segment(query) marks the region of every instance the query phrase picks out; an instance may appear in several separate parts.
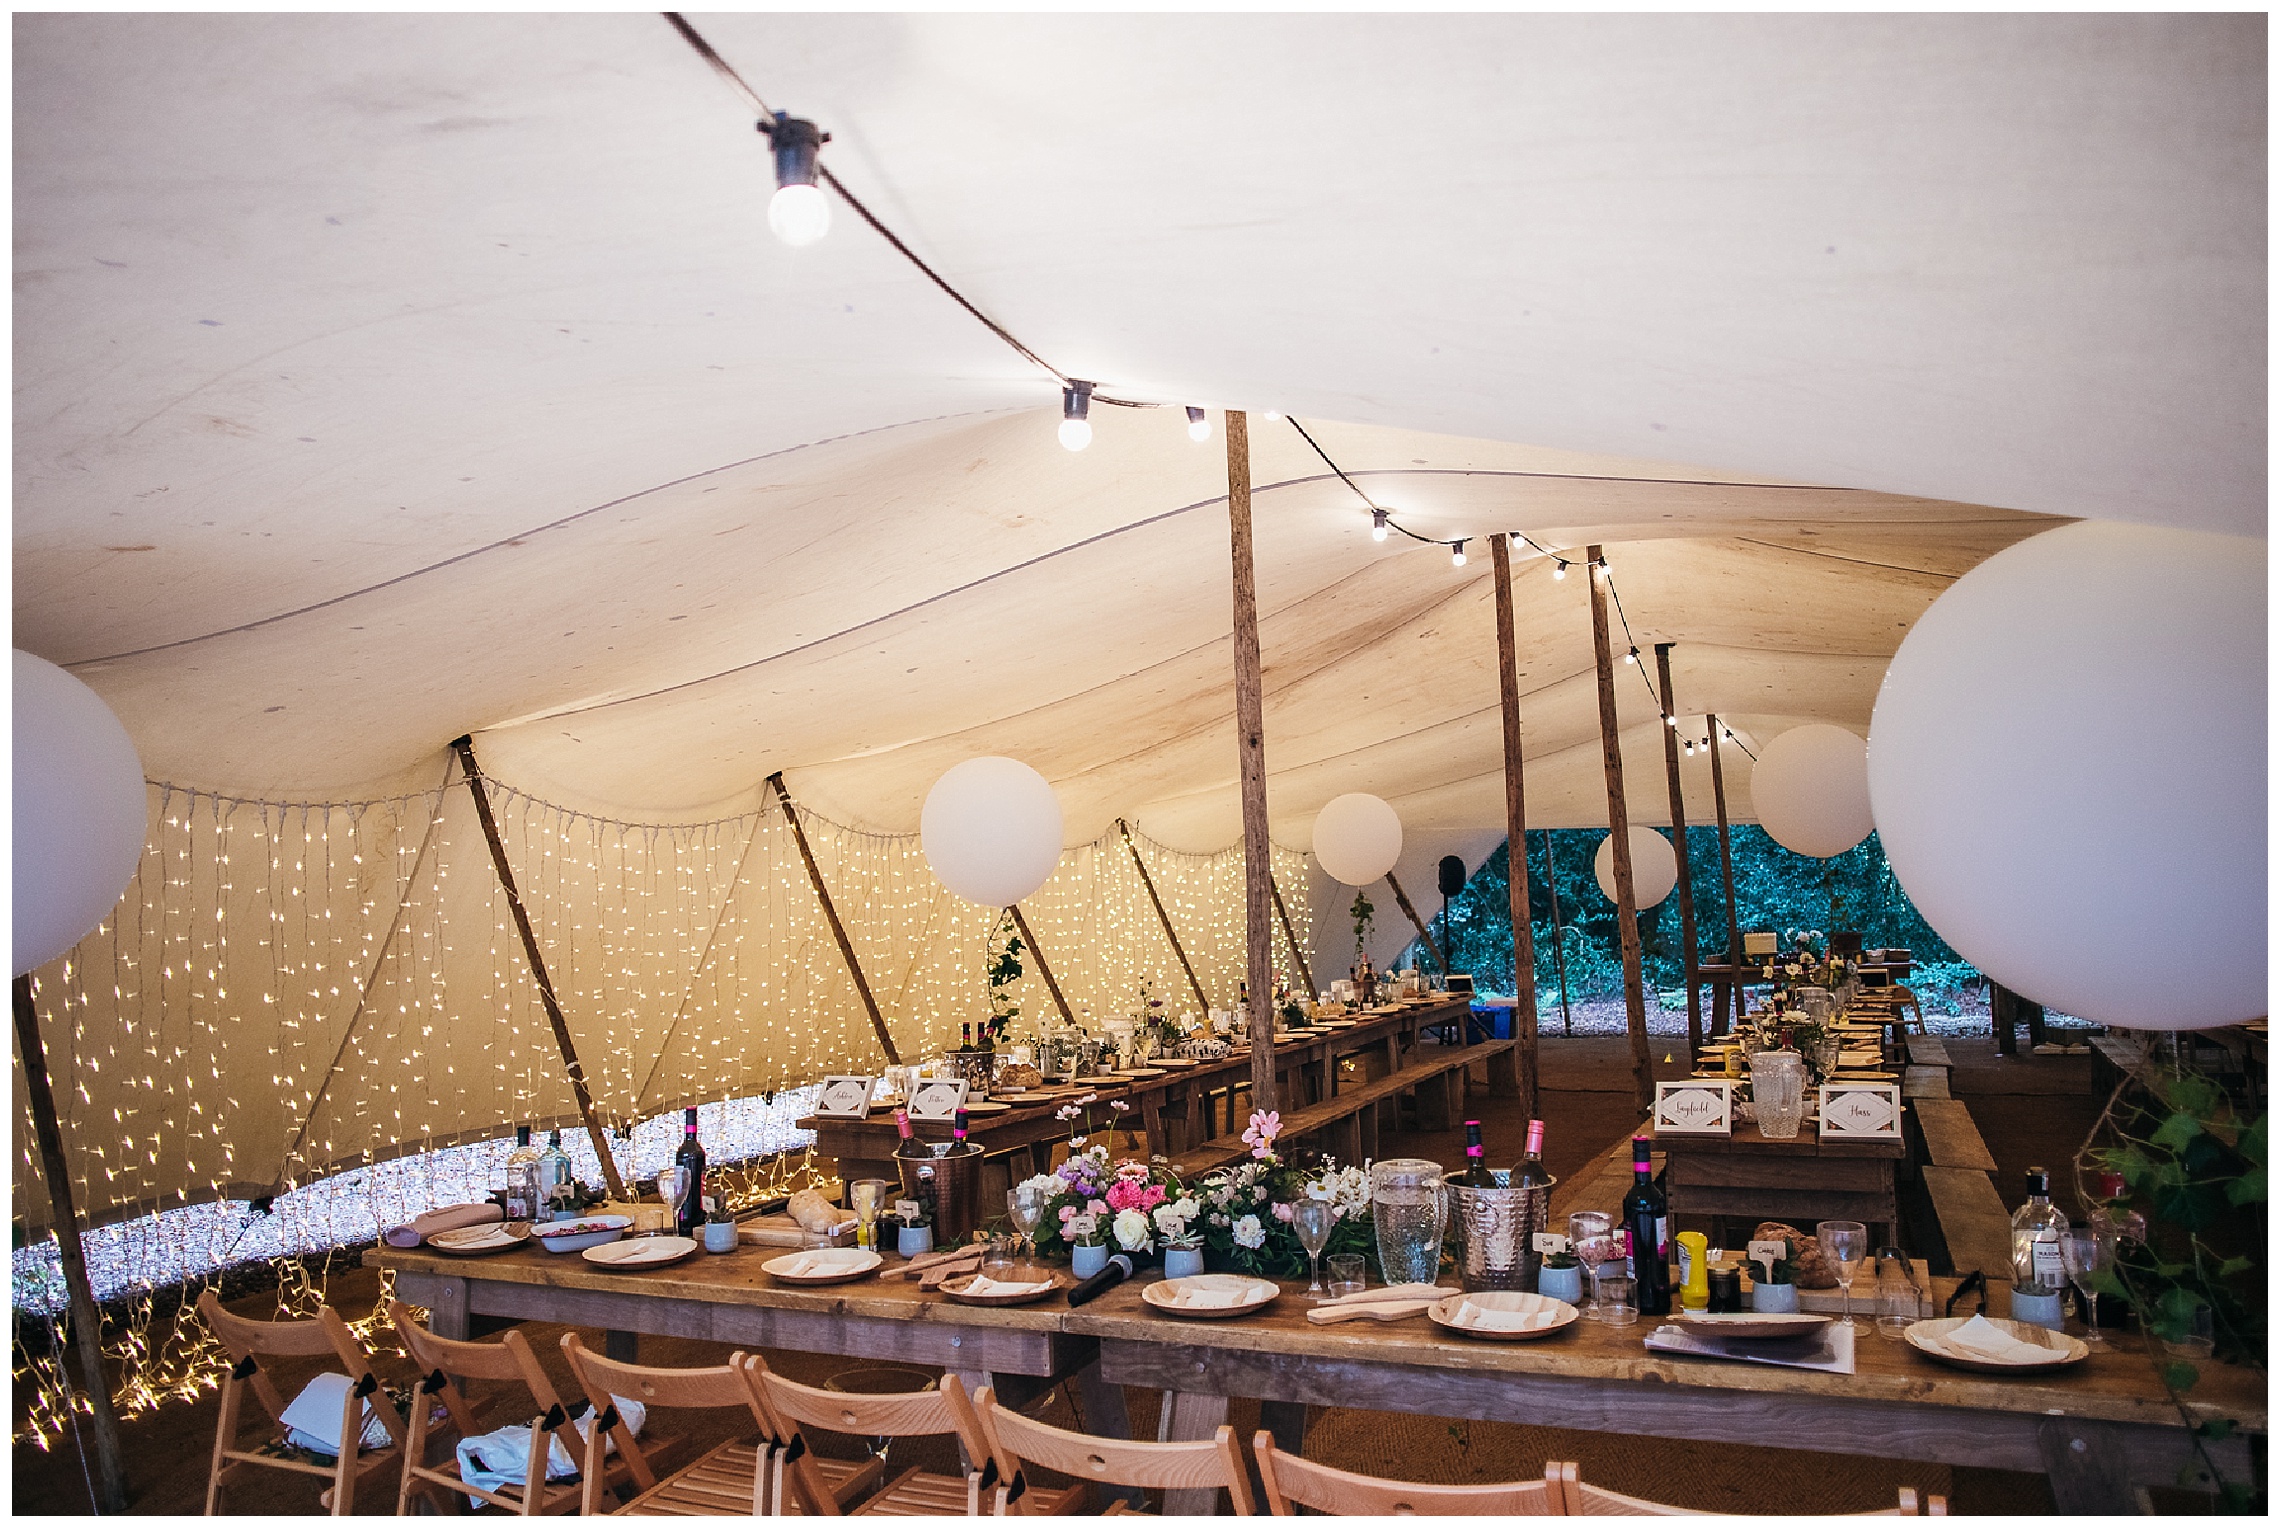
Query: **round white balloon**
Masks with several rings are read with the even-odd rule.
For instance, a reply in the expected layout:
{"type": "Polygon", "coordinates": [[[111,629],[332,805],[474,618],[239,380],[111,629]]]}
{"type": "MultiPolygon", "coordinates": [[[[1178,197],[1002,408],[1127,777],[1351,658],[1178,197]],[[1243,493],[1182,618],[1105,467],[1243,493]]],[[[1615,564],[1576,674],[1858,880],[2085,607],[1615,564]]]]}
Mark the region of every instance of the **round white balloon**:
{"type": "Polygon", "coordinates": [[[2133,1028],[2203,1028],[2267,1013],[2265,541],[2087,521],[2046,532],[2003,551],[1962,577],[1926,611],[1892,659],[1875,708],[1868,750],[1869,785],[1883,848],[1920,913],[1961,955],[2011,990],[2065,1013],[2133,1028]]]}
{"type": "Polygon", "coordinates": [[[142,769],[132,741],[110,708],[94,691],[59,667],[18,649],[13,660],[13,974],[22,975],[65,953],[109,914],[133,876],[147,838],[147,808],[142,769]]]}
{"type": "Polygon", "coordinates": [[[1867,780],[1866,743],[1844,727],[1815,723],[1784,731],[1764,746],[1750,776],[1750,794],[1761,828],[1780,845],[1810,857],[1827,858],[1845,852],[1863,841],[1875,825],[1867,780]]]}
{"type": "Polygon", "coordinates": [[[1063,846],[1063,817],[1054,789],[1038,772],[1017,760],[990,755],[965,761],[945,772],[930,790],[921,813],[922,850],[937,877],[955,894],[989,908],[1007,908],[1038,890],[1055,872],[1063,846]]]}
{"type": "MultiPolygon", "coordinates": [[[[1653,828],[1633,824],[1628,829],[1635,907],[1641,910],[1660,904],[1676,886],[1678,872],[1676,852],[1668,838],[1653,828]]],[[[1618,900],[1613,858],[1614,839],[1611,831],[1601,842],[1592,861],[1598,886],[1611,903],[1618,900]]]]}
{"type": "Polygon", "coordinates": [[[1381,798],[1365,793],[1349,793],[1330,800],[1316,817],[1313,834],[1313,851],[1324,872],[1343,884],[1363,886],[1391,872],[1399,857],[1403,842],[1403,827],[1394,809],[1381,798]]]}

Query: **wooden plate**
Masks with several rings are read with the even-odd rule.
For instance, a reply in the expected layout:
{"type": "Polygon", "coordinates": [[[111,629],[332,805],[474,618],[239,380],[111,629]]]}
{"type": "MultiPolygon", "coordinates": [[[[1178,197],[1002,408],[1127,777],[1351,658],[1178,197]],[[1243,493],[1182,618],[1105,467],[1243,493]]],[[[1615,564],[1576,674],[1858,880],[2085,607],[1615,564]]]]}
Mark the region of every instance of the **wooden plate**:
{"type": "Polygon", "coordinates": [[[465,1227],[438,1233],[425,1239],[425,1245],[452,1256],[482,1256],[529,1245],[529,1224],[525,1222],[507,1222],[465,1227]]]}
{"type": "Polygon", "coordinates": [[[1674,1319],[1707,1335],[1751,1339],[1773,1339],[1812,1336],[1820,1332],[1833,1318],[1825,1314],[1756,1312],[1731,1313],[1679,1312],[1674,1319]]]}
{"type": "Polygon", "coordinates": [[[1057,1093],[1042,1091],[1026,1091],[1000,1095],[993,1101],[1000,1102],[1013,1107],[1025,1107],[1050,1103],[1062,1095],[1057,1093]]]}
{"type": "Polygon", "coordinates": [[[616,1271],[636,1271],[669,1266],[685,1259],[699,1250],[700,1244],[693,1238],[678,1236],[654,1236],[619,1241],[589,1248],[581,1254],[585,1261],[616,1271]]]}
{"type": "Polygon", "coordinates": [[[1198,1060],[1186,1058],[1172,1058],[1160,1057],[1151,1062],[1153,1066],[1166,1069],[1188,1069],[1201,1064],[1198,1060]]]}
{"type": "Polygon", "coordinates": [[[839,1249],[823,1248],[785,1254],[761,1265],[762,1270],[781,1283],[798,1286],[819,1286],[843,1283],[871,1276],[884,1262],[878,1253],[863,1249],[839,1249]],[[779,1270],[796,1266],[799,1259],[827,1255],[832,1253],[830,1270],[807,1274],[788,1273],[779,1270]]]}
{"type": "Polygon", "coordinates": [[[969,1295],[963,1292],[964,1287],[979,1278],[980,1274],[944,1282],[940,1287],[943,1294],[956,1303],[987,1307],[1026,1305],[1045,1299],[1067,1286],[1070,1281],[1063,1273],[1046,1269],[1048,1277],[1043,1288],[1023,1293],[1011,1294],[969,1295]]]}
{"type": "Polygon", "coordinates": [[[1482,1340],[1511,1342],[1536,1340],[1564,1329],[1579,1319],[1580,1312],[1573,1305],[1537,1294],[1513,1291],[1489,1291],[1453,1296],[1426,1307],[1426,1313],[1435,1324],[1464,1336],[1482,1340]],[[1468,1301],[1497,1309],[1528,1311],[1557,1306],[1558,1313],[1550,1324],[1525,1331],[1484,1330],[1455,1324],[1453,1318],[1458,1307],[1468,1301]]]}
{"type": "Polygon", "coordinates": [[[1144,1080],[1156,1078],[1166,1075],[1164,1071],[1155,1066],[1151,1066],[1136,1068],[1126,1072],[1118,1073],[1119,1077],[1134,1080],[1144,1080]]]}
{"type": "Polygon", "coordinates": [[[1938,1338],[1974,1319],[1970,1317],[1950,1317],[1915,1322],[1904,1330],[1907,1343],[1927,1358],[1955,1368],[1977,1373],[2010,1374],[2039,1372],[2071,1365],[2088,1356],[2089,1346],[2081,1339],[2033,1325],[1994,1317],[1984,1318],[2019,1340],[2036,1344],[2050,1353],[2047,1361],[2003,1362],[1968,1357],[1931,1346],[1928,1340],[1938,1338]]]}
{"type": "Polygon", "coordinates": [[[1168,1314],[1195,1319],[1225,1319],[1250,1314],[1272,1303],[1280,1294],[1280,1288],[1267,1278],[1225,1274],[1204,1274],[1182,1279],[1161,1280],[1142,1286],[1141,1295],[1144,1302],[1168,1314]],[[1246,1286],[1251,1297],[1238,1304],[1222,1307],[1189,1307],[1176,1304],[1176,1293],[1182,1288],[1225,1289],[1233,1286],[1246,1286]]]}
{"type": "Polygon", "coordinates": [[[964,1107],[969,1116],[980,1114],[996,1114],[1010,1112],[1012,1104],[1000,1101],[970,1101],[964,1107]]]}

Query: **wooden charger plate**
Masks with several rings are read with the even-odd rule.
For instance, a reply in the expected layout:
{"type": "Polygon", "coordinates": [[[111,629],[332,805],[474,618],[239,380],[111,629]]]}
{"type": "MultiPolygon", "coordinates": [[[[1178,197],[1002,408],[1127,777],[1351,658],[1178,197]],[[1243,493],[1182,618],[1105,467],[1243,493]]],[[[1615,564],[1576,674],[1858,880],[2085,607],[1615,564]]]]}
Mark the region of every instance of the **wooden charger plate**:
{"type": "Polygon", "coordinates": [[[786,1254],[761,1265],[763,1271],[782,1283],[799,1286],[821,1286],[843,1283],[871,1276],[884,1262],[878,1253],[863,1249],[809,1249],[786,1254]],[[851,1255],[835,1260],[836,1266],[828,1271],[806,1274],[787,1273],[778,1270],[795,1265],[796,1260],[822,1251],[836,1251],[851,1255]]]}
{"type": "Polygon", "coordinates": [[[1674,1319],[1707,1335],[1752,1339],[1805,1337],[1819,1333],[1833,1318],[1825,1314],[1805,1313],[1743,1312],[1737,1313],[1679,1312],[1674,1319]]]}
{"type": "Polygon", "coordinates": [[[978,1274],[963,1278],[955,1282],[945,1281],[940,1287],[943,1294],[956,1303],[986,1307],[1016,1306],[1033,1303],[1047,1298],[1067,1286],[1071,1280],[1058,1271],[1047,1270],[1048,1276],[1044,1288],[1023,1293],[970,1295],[963,1292],[963,1286],[982,1276],[978,1274]]]}
{"type": "Polygon", "coordinates": [[[1049,1103],[1062,1096],[1058,1093],[1045,1091],[1026,1091],[999,1095],[994,1101],[1017,1107],[1023,1107],[1049,1103]]]}
{"type": "Polygon", "coordinates": [[[616,1271],[639,1271],[673,1265],[696,1253],[701,1245],[693,1238],[678,1236],[654,1236],[617,1241],[585,1249],[581,1256],[587,1262],[616,1271]]]}
{"type": "Polygon", "coordinates": [[[528,1222],[494,1223],[441,1232],[427,1238],[425,1245],[449,1255],[466,1257],[483,1256],[528,1245],[530,1232],[528,1222]]]}
{"type": "Polygon", "coordinates": [[[2090,1348],[2082,1339],[2034,1325],[1995,1317],[1984,1318],[2017,1339],[2040,1346],[2050,1353],[2046,1362],[2002,1362],[1972,1358],[1931,1346],[1927,1340],[1940,1337],[1968,1322],[1972,1317],[1948,1317],[1914,1322],[1903,1332],[1908,1344],[1925,1357],[1952,1367],[1976,1373],[2007,1374],[2039,1372],[2071,1365],[2087,1357],[2090,1348]]]}
{"type": "Polygon", "coordinates": [[[1492,1341],[1512,1342],[1537,1340],[1563,1330],[1579,1319],[1580,1313],[1574,1305],[1538,1294],[1514,1291],[1485,1291],[1453,1296],[1426,1306],[1426,1314],[1436,1325],[1469,1338],[1492,1341]],[[1523,1331],[1504,1331],[1480,1329],[1456,1324],[1452,1319],[1458,1307],[1468,1301],[1483,1304],[1493,1309],[1533,1310],[1555,1305],[1559,1311],[1554,1320],[1545,1326],[1523,1331]]]}
{"type": "Polygon", "coordinates": [[[1119,1077],[1137,1080],[1145,1080],[1164,1076],[1165,1072],[1152,1064],[1151,1066],[1135,1068],[1118,1074],[1119,1077]]]}
{"type": "Polygon", "coordinates": [[[1156,1067],[1167,1069],[1186,1069],[1194,1067],[1202,1063],[1194,1059],[1158,1057],[1151,1064],[1156,1067]]]}
{"type": "Polygon", "coordinates": [[[1192,1319],[1226,1319],[1249,1314],[1263,1308],[1279,1297],[1280,1288],[1271,1281],[1258,1277],[1224,1274],[1204,1274],[1181,1279],[1160,1280],[1143,1286],[1141,1296],[1145,1303],[1169,1314],[1192,1319]],[[1235,1305],[1220,1307],[1188,1307],[1176,1303],[1177,1292],[1181,1287],[1224,1288],[1233,1285],[1249,1286],[1253,1297],[1235,1305]]]}
{"type": "Polygon", "coordinates": [[[1012,1104],[1000,1101],[969,1101],[964,1107],[969,1116],[979,1114],[993,1114],[1010,1112],[1012,1104]]]}

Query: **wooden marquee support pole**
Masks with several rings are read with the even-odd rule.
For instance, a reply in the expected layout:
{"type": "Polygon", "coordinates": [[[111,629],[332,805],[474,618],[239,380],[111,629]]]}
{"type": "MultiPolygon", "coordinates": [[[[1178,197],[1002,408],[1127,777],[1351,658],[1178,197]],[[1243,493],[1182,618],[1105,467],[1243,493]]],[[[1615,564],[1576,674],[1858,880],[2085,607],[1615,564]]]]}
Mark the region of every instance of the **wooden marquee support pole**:
{"type": "Polygon", "coordinates": [[[1515,996],[1512,1055],[1517,1068],[1516,1089],[1524,1119],[1536,1117],[1539,1085],[1539,1023],[1526,840],[1524,784],[1515,618],[1512,595],[1509,539],[1502,535],[1490,536],[1495,588],[1508,846],[1509,913],[1513,929],[1515,996]]]}
{"type": "MultiPolygon", "coordinates": [[[[1713,788],[1726,916],[1728,924],[1728,967],[1727,997],[1731,1001],[1732,1021],[1738,1025],[1743,1001],[1741,972],[1742,944],[1735,901],[1729,824],[1723,783],[1722,756],[1719,742],[1722,725],[1719,716],[1712,714],[1706,718],[1709,730],[1713,788]]],[[[1714,1003],[1713,1036],[1725,1034],[1728,1022],[1727,999],[1714,1003]]]]}
{"type": "Polygon", "coordinates": [[[827,888],[779,770],[768,777],[791,830],[811,883],[887,1061],[891,1065],[901,1065],[899,1053],[827,888]]]}
{"type": "Polygon", "coordinates": [[[1425,923],[1419,916],[1394,874],[1389,870],[1385,877],[1400,909],[1412,923],[1434,961],[1441,969],[1445,977],[1450,971],[1449,964],[1425,923]]]}
{"type": "Polygon", "coordinates": [[[1124,819],[1117,818],[1116,826],[1139,874],[1162,927],[1202,1012],[1208,1014],[1210,1006],[1149,873],[1124,819]]]}
{"type": "Polygon", "coordinates": [[[1563,1036],[1572,1036],[1572,1019],[1564,957],[1564,928],[1556,882],[1556,868],[1552,830],[1547,828],[1545,832],[1547,891],[1555,935],[1555,970],[1559,986],[1563,1025],[1563,1036]]]}
{"type": "Polygon", "coordinates": [[[623,1203],[628,1197],[593,1101],[591,1093],[512,872],[471,743],[471,736],[463,735],[453,742],[500,882],[525,949],[526,956],[611,1199],[623,1203]]]}
{"type": "MultiPolygon", "coordinates": [[[[1246,990],[1249,1027],[1253,1037],[1271,1037],[1273,1030],[1272,971],[1273,901],[1263,733],[1263,672],[1257,610],[1247,414],[1231,408],[1224,413],[1233,595],[1232,638],[1241,806],[1244,838],[1246,990]]],[[[1271,1111],[1277,1107],[1275,1062],[1271,1042],[1253,1044],[1252,1061],[1254,1110],[1271,1111]]]]}
{"type": "Polygon", "coordinates": [[[58,1240],[74,1343],[82,1373],[82,1392],[90,1409],[96,1456],[95,1510],[108,1516],[125,1513],[129,1505],[121,1439],[103,1356],[100,1312],[93,1297],[78,1226],[75,1202],[53,1099],[30,974],[14,977],[13,1002],[19,1054],[58,1240]]]}
{"type": "Polygon", "coordinates": [[[1626,1010],[1633,1063],[1635,1100],[1642,1114],[1652,1105],[1653,1079],[1642,986],[1642,959],[1629,840],[1606,599],[1600,565],[1602,549],[1595,545],[1587,547],[1589,599],[1592,620],[1603,758],[1609,813],[1613,869],[1617,888],[1618,922],[1626,1010]]]}
{"type": "Polygon", "coordinates": [[[1013,919],[1022,940],[1036,960],[1039,971],[1063,1020],[1073,1025],[1075,1019],[1059,985],[1052,973],[1042,948],[1031,931],[1017,903],[1007,908],[1013,919]]]}
{"type": "MultiPolygon", "coordinates": [[[[1691,865],[1683,797],[1677,729],[1666,722],[1663,728],[1670,810],[1678,869],[1677,887],[1681,919],[1682,952],[1691,1061],[1698,1061],[1703,1040],[1696,945],[1696,923],[1691,891],[1691,865]]],[[[1667,718],[1677,717],[1670,666],[1671,642],[1655,644],[1662,708],[1667,718]]]]}
{"type": "Polygon", "coordinates": [[[1308,1001],[1312,1002],[1317,995],[1309,964],[1295,935],[1278,885],[1270,875],[1269,885],[1275,910],[1280,923],[1298,975],[1304,985],[1308,1001]]]}

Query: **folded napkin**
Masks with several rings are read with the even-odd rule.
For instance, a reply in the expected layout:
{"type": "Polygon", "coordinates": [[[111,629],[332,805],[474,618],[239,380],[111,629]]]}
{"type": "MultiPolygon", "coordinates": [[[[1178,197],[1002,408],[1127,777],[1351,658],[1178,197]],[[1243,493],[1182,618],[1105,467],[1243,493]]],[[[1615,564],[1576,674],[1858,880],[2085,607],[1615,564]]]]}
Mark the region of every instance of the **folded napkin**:
{"type": "Polygon", "coordinates": [[[780,1266],[772,1267],[770,1271],[782,1276],[803,1277],[846,1271],[860,1259],[848,1249],[820,1249],[801,1253],[780,1266]]]}
{"type": "Polygon", "coordinates": [[[992,1297],[1017,1295],[1037,1292],[1050,1287],[1050,1280],[1032,1282],[1000,1281],[979,1274],[958,1292],[969,1296],[992,1297]]]}
{"type": "Polygon", "coordinates": [[[503,1221],[505,1212],[498,1204],[485,1202],[455,1205],[427,1212],[406,1224],[390,1228],[383,1233],[383,1240],[390,1246],[403,1249],[416,1248],[427,1238],[441,1232],[472,1226],[503,1221]]]}
{"type": "Polygon", "coordinates": [[[1999,1363],[2046,1362],[2054,1356],[2053,1350],[2038,1343],[2020,1339],[1986,1319],[1984,1315],[1975,1315],[1971,1320],[1943,1335],[1939,1340],[1947,1348],[1968,1358],[1999,1363]]]}
{"type": "Polygon", "coordinates": [[[1554,1307],[1526,1312],[1489,1307],[1470,1300],[1459,1304],[1450,1317],[1451,1324],[1474,1330],[1512,1332],[1538,1330],[1552,1325],[1558,1318],[1559,1312],[1554,1307]]]}
{"type": "Polygon", "coordinates": [[[1249,1303],[1256,1297],[1256,1291],[1248,1286],[1201,1286],[1189,1285],[1179,1289],[1173,1303],[1182,1308],[1205,1309],[1223,1309],[1249,1303]]]}

